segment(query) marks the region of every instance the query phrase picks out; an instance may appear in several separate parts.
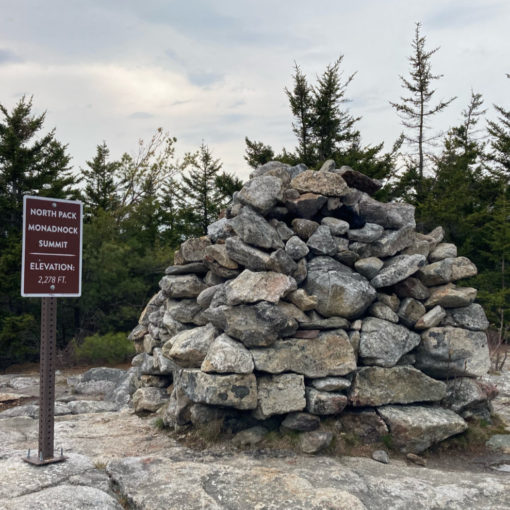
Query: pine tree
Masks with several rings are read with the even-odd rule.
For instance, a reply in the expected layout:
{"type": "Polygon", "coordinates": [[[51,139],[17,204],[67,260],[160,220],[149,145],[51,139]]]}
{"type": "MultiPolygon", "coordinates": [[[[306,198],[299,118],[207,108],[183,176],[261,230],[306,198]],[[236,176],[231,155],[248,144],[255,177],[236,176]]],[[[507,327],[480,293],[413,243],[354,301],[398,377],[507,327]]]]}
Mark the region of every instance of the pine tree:
{"type": "Polygon", "coordinates": [[[402,124],[406,128],[405,140],[414,150],[408,169],[407,179],[412,178],[415,190],[415,203],[420,203],[423,197],[426,164],[427,148],[433,140],[437,139],[437,135],[427,135],[430,128],[429,120],[435,115],[441,112],[453,101],[455,97],[432,104],[433,97],[436,91],[431,87],[434,81],[440,79],[443,75],[434,75],[431,70],[431,57],[440,49],[425,50],[426,37],[421,35],[421,23],[416,23],[415,34],[412,44],[413,52],[409,58],[410,66],[410,75],[408,79],[400,75],[402,86],[410,95],[400,97],[401,103],[390,102],[402,119],[402,124]]]}
{"type": "Polygon", "coordinates": [[[250,167],[255,168],[268,162],[274,160],[274,152],[272,148],[268,145],[266,145],[262,142],[253,141],[246,137],[245,138],[245,142],[246,146],[244,158],[250,167]]]}

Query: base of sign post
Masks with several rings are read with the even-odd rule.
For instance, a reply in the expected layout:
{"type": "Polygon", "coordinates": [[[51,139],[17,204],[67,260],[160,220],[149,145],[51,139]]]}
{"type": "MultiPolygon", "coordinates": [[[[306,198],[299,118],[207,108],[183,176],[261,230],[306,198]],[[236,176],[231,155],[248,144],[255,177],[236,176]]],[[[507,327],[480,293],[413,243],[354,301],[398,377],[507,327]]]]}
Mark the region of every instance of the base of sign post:
{"type": "Polygon", "coordinates": [[[22,460],[30,464],[38,466],[46,465],[65,461],[68,457],[63,456],[50,458],[42,460],[36,456],[32,456],[34,457],[22,457],[22,460]]]}

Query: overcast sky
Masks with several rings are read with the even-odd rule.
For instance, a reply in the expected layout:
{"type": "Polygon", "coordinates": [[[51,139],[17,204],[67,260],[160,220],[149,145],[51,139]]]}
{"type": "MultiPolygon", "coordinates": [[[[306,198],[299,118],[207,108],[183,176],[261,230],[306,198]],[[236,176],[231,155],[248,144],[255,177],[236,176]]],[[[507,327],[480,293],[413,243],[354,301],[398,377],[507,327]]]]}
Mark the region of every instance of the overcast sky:
{"type": "Polygon", "coordinates": [[[437,84],[436,99],[458,96],[457,100],[433,122],[438,131],[458,122],[472,90],[483,94],[491,116],[493,102],[510,108],[510,81],[504,75],[510,71],[510,0],[327,0],[258,1],[236,0],[0,0],[0,103],[10,109],[23,94],[34,96],[35,112],[47,111],[46,127],[56,127],[58,140],[68,144],[75,168],[94,156],[96,145],[106,140],[115,159],[125,152],[135,152],[138,138],[148,139],[160,125],[178,140],[178,153],[196,149],[203,140],[223,162],[226,170],[246,179],[249,170],[243,159],[245,136],[270,144],[277,150],[295,147],[284,86],[291,87],[294,60],[312,80],[342,53],[345,73],[358,72],[348,91],[351,113],[364,117],[359,125],[365,143],[385,142],[388,149],[401,131],[400,120],[387,102],[401,96],[399,74],[406,74],[415,22],[421,21],[428,48],[441,47],[432,60],[433,71],[444,76],[437,84]]]}

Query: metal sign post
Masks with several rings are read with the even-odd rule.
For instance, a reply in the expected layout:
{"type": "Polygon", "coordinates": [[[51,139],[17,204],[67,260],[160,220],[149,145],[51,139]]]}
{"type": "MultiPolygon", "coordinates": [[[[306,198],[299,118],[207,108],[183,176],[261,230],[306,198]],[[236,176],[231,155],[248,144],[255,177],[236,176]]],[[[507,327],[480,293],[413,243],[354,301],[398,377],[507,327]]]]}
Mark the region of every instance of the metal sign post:
{"type": "Polygon", "coordinates": [[[39,434],[38,455],[32,457],[29,450],[25,461],[35,465],[45,465],[66,460],[61,449],[59,457],[54,455],[55,366],[56,346],[57,304],[56,297],[77,297],[81,295],[82,211],[82,202],[57,199],[25,196],[23,215],[23,241],[21,294],[25,297],[41,297],[40,391],[39,412],[39,434]]]}

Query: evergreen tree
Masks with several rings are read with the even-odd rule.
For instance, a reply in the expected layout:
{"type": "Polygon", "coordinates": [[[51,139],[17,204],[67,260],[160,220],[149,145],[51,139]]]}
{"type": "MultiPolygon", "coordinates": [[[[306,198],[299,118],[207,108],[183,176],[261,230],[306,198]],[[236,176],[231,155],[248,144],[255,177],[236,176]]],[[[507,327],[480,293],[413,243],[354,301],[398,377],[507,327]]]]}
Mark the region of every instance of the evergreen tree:
{"type": "Polygon", "coordinates": [[[414,203],[420,203],[423,198],[427,151],[427,147],[438,136],[427,134],[430,128],[429,119],[445,109],[456,97],[440,101],[434,105],[432,101],[436,91],[432,87],[434,81],[439,79],[443,75],[434,75],[431,70],[431,57],[440,49],[425,50],[426,37],[421,35],[421,23],[416,23],[415,34],[412,44],[413,52],[409,58],[410,66],[410,75],[408,79],[400,75],[402,86],[410,95],[400,97],[401,103],[390,102],[402,119],[402,124],[406,128],[405,137],[406,142],[413,148],[413,153],[404,179],[408,181],[413,185],[415,194],[414,203]]]}
{"type": "Polygon", "coordinates": [[[245,142],[246,146],[244,158],[250,167],[255,168],[268,162],[274,160],[274,152],[272,148],[268,145],[263,144],[263,142],[252,141],[247,137],[245,137],[245,142]]]}

